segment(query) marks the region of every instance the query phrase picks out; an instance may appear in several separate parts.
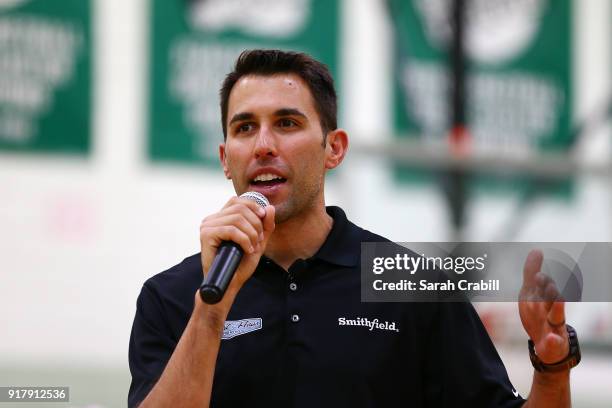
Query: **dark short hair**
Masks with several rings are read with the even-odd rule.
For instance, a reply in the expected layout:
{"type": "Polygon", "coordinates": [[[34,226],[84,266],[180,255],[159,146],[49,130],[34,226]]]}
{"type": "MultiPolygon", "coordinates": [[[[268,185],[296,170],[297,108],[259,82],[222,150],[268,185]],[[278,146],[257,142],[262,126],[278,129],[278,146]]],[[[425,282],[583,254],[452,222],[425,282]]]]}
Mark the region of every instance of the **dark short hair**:
{"type": "Polygon", "coordinates": [[[248,75],[254,75],[271,76],[276,74],[287,73],[295,74],[302,78],[309,88],[314,100],[315,108],[320,118],[320,125],[324,135],[337,128],[337,98],[333,79],[326,65],[303,53],[275,50],[256,49],[243,51],[236,61],[233,71],[228,74],[223,82],[220,93],[221,116],[224,140],[227,136],[227,121],[229,98],[232,89],[239,79],[248,75]]]}

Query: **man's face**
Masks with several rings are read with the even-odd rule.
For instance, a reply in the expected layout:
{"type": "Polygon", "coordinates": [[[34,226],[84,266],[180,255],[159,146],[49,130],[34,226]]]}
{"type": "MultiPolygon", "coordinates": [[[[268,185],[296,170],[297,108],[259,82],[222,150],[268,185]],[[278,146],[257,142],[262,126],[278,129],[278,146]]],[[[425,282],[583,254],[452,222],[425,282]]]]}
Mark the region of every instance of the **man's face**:
{"type": "Polygon", "coordinates": [[[237,195],[250,191],[257,191],[265,195],[276,210],[276,222],[280,223],[323,202],[323,187],[326,164],[326,149],[323,145],[324,136],[321,129],[319,117],[314,106],[314,100],[308,87],[300,77],[294,74],[278,74],[270,76],[249,75],[241,78],[234,86],[229,97],[227,121],[227,139],[220,147],[220,156],[226,176],[231,178],[237,195]]]}

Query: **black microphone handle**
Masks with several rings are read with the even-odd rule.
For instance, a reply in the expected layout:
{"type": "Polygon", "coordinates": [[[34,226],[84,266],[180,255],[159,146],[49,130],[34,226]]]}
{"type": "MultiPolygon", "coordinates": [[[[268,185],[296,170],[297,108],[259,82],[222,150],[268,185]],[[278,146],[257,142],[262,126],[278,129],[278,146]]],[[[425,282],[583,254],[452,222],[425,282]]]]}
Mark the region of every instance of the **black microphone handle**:
{"type": "Polygon", "coordinates": [[[239,265],[243,255],[243,249],[237,244],[230,241],[223,241],[217,250],[216,255],[200,287],[200,295],[203,301],[208,304],[216,304],[221,300],[233,276],[239,265]]]}

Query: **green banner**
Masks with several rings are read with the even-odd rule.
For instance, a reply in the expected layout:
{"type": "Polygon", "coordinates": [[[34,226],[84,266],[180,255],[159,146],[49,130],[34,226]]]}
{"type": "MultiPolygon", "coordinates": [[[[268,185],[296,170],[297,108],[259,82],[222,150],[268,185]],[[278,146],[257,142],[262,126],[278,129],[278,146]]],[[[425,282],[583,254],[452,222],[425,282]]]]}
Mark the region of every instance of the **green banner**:
{"type": "Polygon", "coordinates": [[[150,66],[149,155],[153,161],[177,161],[218,166],[218,145],[223,141],[218,94],[221,83],[242,50],[256,48],[281,48],[307,52],[328,65],[333,73],[337,72],[337,56],[339,32],[338,0],[152,0],[150,66]]]}
{"type": "Polygon", "coordinates": [[[0,0],[0,150],[37,152],[88,153],[90,145],[90,95],[91,45],[90,0],[0,0]]]}
{"type": "MultiPolygon", "coordinates": [[[[466,49],[468,61],[466,114],[471,137],[470,148],[477,153],[491,151],[512,154],[567,150],[573,141],[571,135],[572,97],[572,47],[571,0],[466,0],[466,49]]],[[[396,75],[394,125],[396,133],[402,137],[420,137],[424,143],[434,146],[446,145],[450,126],[450,74],[448,50],[452,31],[450,22],[452,1],[440,0],[387,0],[396,33],[396,75]]],[[[410,179],[410,172],[399,172],[410,179]]]]}

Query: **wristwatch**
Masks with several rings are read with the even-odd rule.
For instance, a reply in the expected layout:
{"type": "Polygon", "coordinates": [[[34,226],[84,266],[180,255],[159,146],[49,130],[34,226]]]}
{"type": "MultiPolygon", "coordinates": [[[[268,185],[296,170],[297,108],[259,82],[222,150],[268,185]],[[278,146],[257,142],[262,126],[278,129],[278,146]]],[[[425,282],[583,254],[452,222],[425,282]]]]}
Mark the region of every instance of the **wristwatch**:
{"type": "Polygon", "coordinates": [[[540,372],[559,372],[571,369],[579,364],[581,357],[577,334],[574,328],[569,325],[566,325],[569,341],[569,352],[567,356],[557,363],[549,364],[542,362],[535,352],[534,342],[530,339],[528,340],[528,344],[530,359],[534,368],[540,372]]]}

